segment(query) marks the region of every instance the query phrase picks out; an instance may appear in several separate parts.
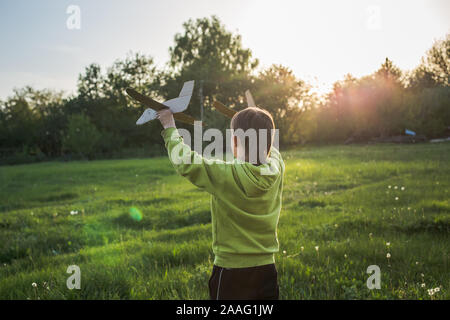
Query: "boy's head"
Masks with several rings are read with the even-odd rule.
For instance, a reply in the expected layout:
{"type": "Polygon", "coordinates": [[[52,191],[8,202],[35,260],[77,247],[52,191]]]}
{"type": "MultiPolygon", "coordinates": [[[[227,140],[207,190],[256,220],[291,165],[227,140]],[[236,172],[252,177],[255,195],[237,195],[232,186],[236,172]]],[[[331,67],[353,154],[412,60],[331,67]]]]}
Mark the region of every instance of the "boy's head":
{"type": "Polygon", "coordinates": [[[270,152],[273,140],[273,131],[275,127],[271,114],[267,111],[263,109],[255,107],[249,107],[236,113],[231,120],[231,128],[233,133],[232,138],[232,143],[234,156],[244,161],[259,165],[266,162],[266,158],[270,152]]]}

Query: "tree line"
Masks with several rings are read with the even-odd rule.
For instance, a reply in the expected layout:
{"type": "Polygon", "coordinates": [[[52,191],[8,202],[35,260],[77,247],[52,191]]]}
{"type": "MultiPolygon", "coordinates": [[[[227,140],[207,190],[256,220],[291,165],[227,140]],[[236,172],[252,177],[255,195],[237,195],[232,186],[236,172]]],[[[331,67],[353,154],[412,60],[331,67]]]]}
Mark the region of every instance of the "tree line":
{"type": "Polygon", "coordinates": [[[276,64],[258,72],[258,59],[254,58],[250,49],[243,47],[240,35],[229,32],[216,16],[184,22],[182,33],[175,34],[173,46],[169,48],[170,59],[164,68],[157,68],[151,56],[139,53],[130,53],[104,70],[98,64],[92,63],[79,75],[76,93],[65,98],[63,91],[37,90],[29,86],[14,90],[12,95],[0,102],[0,162],[10,164],[57,158],[69,159],[160,155],[164,151],[160,124],[156,121],[144,126],[136,126],[135,121],[146,108],[126,97],[125,88],[131,87],[161,102],[178,95],[184,81],[195,79],[197,84],[187,113],[200,120],[200,98],[205,106],[203,117],[208,126],[225,129],[230,123],[211,109],[213,100],[218,100],[239,111],[246,107],[244,90],[251,89],[257,104],[271,112],[280,131],[280,146],[304,143],[342,143],[349,139],[360,141],[402,134],[406,128],[431,138],[442,136],[450,126],[450,34],[436,41],[426,53],[418,67],[411,71],[402,71],[388,58],[373,74],[358,78],[348,75],[341,81],[335,83],[330,93],[321,97],[314,93],[310,84],[296,77],[288,67],[276,64]],[[202,97],[198,95],[201,82],[202,97]]]}

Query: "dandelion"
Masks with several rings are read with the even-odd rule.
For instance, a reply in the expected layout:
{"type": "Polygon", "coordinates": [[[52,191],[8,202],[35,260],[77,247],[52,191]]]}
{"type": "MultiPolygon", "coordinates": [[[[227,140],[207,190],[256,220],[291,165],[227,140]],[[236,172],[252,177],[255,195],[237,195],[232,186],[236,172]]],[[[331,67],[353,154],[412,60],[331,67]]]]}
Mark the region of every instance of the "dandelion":
{"type": "Polygon", "coordinates": [[[369,238],[372,238],[373,234],[371,233],[369,233],[369,238]]]}
{"type": "Polygon", "coordinates": [[[36,288],[37,286],[37,285],[34,281],[32,284],[32,287],[36,288]]]}
{"type": "Polygon", "coordinates": [[[398,186],[395,186],[394,189],[398,189],[398,186]]]}
{"type": "Polygon", "coordinates": [[[388,188],[391,189],[391,185],[389,185],[388,188]]]}
{"type": "Polygon", "coordinates": [[[78,211],[76,210],[72,210],[71,212],[70,210],[70,215],[77,215],[78,213],[78,211]]]}
{"type": "Polygon", "coordinates": [[[423,289],[425,287],[425,283],[422,283],[421,286],[423,289]]]}
{"type": "Polygon", "coordinates": [[[338,224],[333,225],[336,227],[334,228],[338,228],[338,224]]]}
{"type": "Polygon", "coordinates": [[[427,291],[430,296],[433,296],[435,292],[434,289],[428,289],[427,291]]]}
{"type": "Polygon", "coordinates": [[[347,254],[344,254],[344,258],[347,258],[348,257],[347,254]]]}
{"type": "Polygon", "coordinates": [[[390,246],[390,242],[386,242],[386,246],[390,246]]]}
{"type": "Polygon", "coordinates": [[[440,288],[438,287],[437,286],[434,290],[435,293],[440,291],[440,288]]]}
{"type": "Polygon", "coordinates": [[[304,251],[304,247],[302,245],[301,247],[301,251],[303,252],[304,251]]]}
{"type": "Polygon", "coordinates": [[[418,263],[420,262],[416,261],[416,265],[420,264],[418,263]]]}
{"type": "Polygon", "coordinates": [[[405,189],[405,187],[402,186],[401,189],[403,192],[405,189]]]}
{"type": "Polygon", "coordinates": [[[286,254],[286,250],[283,250],[283,254],[286,254]]]}
{"type": "Polygon", "coordinates": [[[422,279],[424,276],[424,274],[422,272],[421,275],[422,279]]]}
{"type": "Polygon", "coordinates": [[[398,201],[400,199],[397,197],[395,197],[395,200],[398,201]]]}
{"type": "Polygon", "coordinates": [[[388,252],[386,256],[388,260],[390,257],[391,259],[391,254],[389,253],[388,252]]]}
{"type": "Polygon", "coordinates": [[[315,246],[315,250],[318,251],[319,251],[319,246],[315,246]]]}

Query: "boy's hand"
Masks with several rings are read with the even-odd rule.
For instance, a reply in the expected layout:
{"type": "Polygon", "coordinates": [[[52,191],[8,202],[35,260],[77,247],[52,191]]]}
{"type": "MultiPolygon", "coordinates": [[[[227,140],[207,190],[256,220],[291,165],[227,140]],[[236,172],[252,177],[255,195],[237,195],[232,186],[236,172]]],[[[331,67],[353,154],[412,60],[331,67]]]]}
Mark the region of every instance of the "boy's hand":
{"type": "Polygon", "coordinates": [[[170,109],[164,109],[157,112],[157,119],[159,119],[164,129],[171,128],[171,127],[175,128],[175,122],[173,116],[173,115],[170,109]]]}

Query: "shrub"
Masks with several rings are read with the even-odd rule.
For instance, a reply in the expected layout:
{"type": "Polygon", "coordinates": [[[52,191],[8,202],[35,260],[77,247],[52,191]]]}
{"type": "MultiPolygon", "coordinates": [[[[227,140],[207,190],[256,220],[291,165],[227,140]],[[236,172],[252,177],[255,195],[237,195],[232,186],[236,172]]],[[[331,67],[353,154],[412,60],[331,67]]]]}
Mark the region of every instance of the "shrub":
{"type": "Polygon", "coordinates": [[[90,121],[89,117],[83,114],[74,114],[69,117],[68,122],[67,134],[63,138],[63,148],[71,153],[74,153],[86,157],[91,157],[93,156],[100,141],[101,135],[99,131],[94,124],[90,121]]]}

